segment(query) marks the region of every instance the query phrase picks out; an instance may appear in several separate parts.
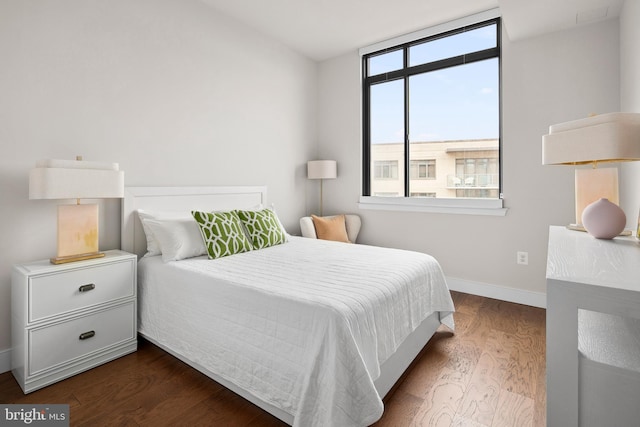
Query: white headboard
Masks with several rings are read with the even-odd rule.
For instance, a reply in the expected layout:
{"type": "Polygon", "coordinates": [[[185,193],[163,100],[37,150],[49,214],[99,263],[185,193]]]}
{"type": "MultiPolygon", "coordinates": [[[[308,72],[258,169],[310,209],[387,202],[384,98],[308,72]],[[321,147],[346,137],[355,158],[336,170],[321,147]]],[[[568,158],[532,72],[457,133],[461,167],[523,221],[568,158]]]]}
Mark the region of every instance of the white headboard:
{"type": "Polygon", "coordinates": [[[146,239],[137,212],[138,208],[150,211],[179,211],[204,210],[211,211],[215,210],[254,209],[259,205],[266,206],[266,186],[234,186],[230,187],[126,187],[122,207],[121,240],[122,250],[142,256],[146,251],[146,239]]]}

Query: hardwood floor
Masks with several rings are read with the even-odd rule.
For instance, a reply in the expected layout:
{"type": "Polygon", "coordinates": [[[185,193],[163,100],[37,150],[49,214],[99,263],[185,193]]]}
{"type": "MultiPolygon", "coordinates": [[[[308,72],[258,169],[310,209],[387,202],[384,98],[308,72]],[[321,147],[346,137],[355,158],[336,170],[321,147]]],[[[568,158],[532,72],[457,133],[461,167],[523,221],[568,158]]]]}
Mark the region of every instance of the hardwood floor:
{"type": "MultiPolygon", "coordinates": [[[[444,328],[435,335],[385,400],[385,412],[375,427],[431,426],[512,427],[545,426],[546,397],[545,386],[545,310],[460,293],[452,292],[456,306],[456,330],[454,335],[444,328]]],[[[141,340],[137,352],[27,395],[23,394],[10,372],[0,374],[0,403],[65,403],[70,405],[72,426],[281,426],[286,425],[148,342],[141,340]]]]}
{"type": "Polygon", "coordinates": [[[448,332],[438,332],[423,349],[422,353],[385,401],[385,413],[376,426],[445,426],[496,427],[500,426],[521,427],[527,426],[540,427],[546,425],[545,347],[545,310],[461,293],[452,292],[456,307],[456,330],[454,335],[448,332]]]}

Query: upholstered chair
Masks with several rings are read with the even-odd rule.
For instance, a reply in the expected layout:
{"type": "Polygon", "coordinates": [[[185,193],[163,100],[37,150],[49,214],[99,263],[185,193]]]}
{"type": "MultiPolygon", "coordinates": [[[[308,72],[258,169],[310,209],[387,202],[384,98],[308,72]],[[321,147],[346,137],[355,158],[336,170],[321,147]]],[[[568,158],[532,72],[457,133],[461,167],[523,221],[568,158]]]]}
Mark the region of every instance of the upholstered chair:
{"type": "MultiPolygon", "coordinates": [[[[361,227],[361,220],[359,216],[354,214],[345,214],[345,223],[347,235],[350,242],[355,243],[361,227]]],[[[304,217],[300,219],[300,223],[301,233],[303,237],[312,238],[317,239],[317,236],[312,217],[304,217]]],[[[332,218],[336,216],[328,216],[327,218],[332,218]]]]}

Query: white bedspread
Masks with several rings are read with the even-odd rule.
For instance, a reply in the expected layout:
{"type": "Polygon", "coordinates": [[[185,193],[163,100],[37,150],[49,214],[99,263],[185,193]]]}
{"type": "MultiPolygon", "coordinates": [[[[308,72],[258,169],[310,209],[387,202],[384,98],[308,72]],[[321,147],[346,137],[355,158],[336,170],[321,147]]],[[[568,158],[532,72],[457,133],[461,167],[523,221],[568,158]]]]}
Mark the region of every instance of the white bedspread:
{"type": "Polygon", "coordinates": [[[373,383],[380,373],[380,366],[421,322],[433,312],[441,312],[440,321],[453,328],[453,304],[439,264],[430,256],[416,252],[292,237],[289,243],[214,260],[197,258],[162,264],[161,257],[145,257],[139,262],[139,329],[142,334],[195,362],[295,417],[294,426],[366,426],[381,418],[384,405],[373,383]]]}

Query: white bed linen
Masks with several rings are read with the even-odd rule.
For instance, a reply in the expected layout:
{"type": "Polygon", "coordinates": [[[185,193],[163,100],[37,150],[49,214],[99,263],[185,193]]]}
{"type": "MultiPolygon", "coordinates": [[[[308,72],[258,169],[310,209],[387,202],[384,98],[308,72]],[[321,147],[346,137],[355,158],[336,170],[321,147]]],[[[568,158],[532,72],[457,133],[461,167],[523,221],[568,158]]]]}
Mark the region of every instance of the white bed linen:
{"type": "Polygon", "coordinates": [[[453,328],[453,303],[439,264],[430,256],[415,252],[302,238],[292,236],[288,243],[264,249],[212,260],[203,257],[165,263],[158,257],[145,257],[139,261],[139,332],[230,381],[263,400],[294,416],[294,426],[366,426],[381,418],[384,406],[372,382],[380,375],[380,366],[421,322],[433,312],[441,312],[440,321],[453,328]]]}

